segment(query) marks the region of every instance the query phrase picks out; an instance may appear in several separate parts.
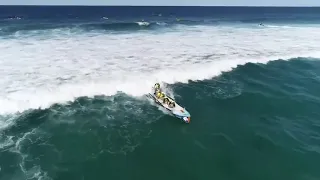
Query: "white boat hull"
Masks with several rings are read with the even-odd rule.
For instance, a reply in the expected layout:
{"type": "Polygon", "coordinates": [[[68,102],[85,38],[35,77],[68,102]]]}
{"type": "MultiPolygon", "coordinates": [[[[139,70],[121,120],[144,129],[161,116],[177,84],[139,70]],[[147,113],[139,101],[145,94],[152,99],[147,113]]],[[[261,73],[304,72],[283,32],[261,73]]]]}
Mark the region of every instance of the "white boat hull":
{"type": "Polygon", "coordinates": [[[168,104],[163,103],[163,101],[162,100],[157,98],[154,94],[149,93],[148,97],[151,98],[158,104],[165,108],[169,111],[175,116],[180,119],[181,119],[186,123],[190,123],[190,114],[186,109],[182,107],[173,100],[174,99],[166,95],[166,97],[174,101],[175,103],[175,107],[172,108],[168,106],[168,104]]]}

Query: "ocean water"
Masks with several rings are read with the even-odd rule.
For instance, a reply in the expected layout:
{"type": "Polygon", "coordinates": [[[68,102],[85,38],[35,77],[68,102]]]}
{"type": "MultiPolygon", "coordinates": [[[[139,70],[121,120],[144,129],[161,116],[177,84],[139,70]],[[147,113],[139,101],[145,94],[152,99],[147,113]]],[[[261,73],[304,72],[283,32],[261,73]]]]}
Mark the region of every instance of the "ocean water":
{"type": "Polygon", "coordinates": [[[320,8],[196,7],[104,7],[0,6],[0,111],[0,180],[98,180],[102,179],[129,180],[151,179],[156,180],[213,180],[315,180],[320,179],[320,85],[320,8]],[[185,124],[145,97],[155,82],[160,82],[166,91],[191,113],[191,124],[185,124]]]}

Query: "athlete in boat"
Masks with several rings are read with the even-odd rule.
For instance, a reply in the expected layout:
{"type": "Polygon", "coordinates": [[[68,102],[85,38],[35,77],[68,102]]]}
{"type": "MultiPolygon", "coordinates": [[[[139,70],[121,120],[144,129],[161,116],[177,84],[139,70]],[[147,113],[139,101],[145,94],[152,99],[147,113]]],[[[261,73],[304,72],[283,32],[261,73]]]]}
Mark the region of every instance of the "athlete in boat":
{"type": "Polygon", "coordinates": [[[174,108],[175,106],[175,102],[174,101],[170,101],[168,105],[170,108],[174,108]]]}
{"type": "Polygon", "coordinates": [[[165,96],[163,92],[161,90],[159,82],[158,84],[157,82],[154,86],[155,91],[154,94],[158,99],[163,99],[165,96]]]}
{"type": "Polygon", "coordinates": [[[167,96],[161,91],[160,84],[158,83],[156,83],[152,89],[154,90],[154,96],[153,96],[150,91],[149,97],[155,100],[156,102],[164,107],[170,111],[177,117],[180,119],[184,119],[182,120],[186,123],[189,123],[190,121],[190,116],[189,112],[187,112],[185,108],[179,106],[179,104],[177,103],[172,99],[168,96],[167,96]]]}
{"type": "Polygon", "coordinates": [[[157,82],[154,86],[155,91],[154,93],[157,98],[163,100],[163,103],[168,105],[170,108],[174,108],[175,106],[175,102],[170,100],[167,96],[166,98],[165,95],[161,90],[159,82],[158,84],[157,82]]]}
{"type": "Polygon", "coordinates": [[[160,97],[162,92],[161,91],[160,84],[158,83],[157,82],[154,86],[154,95],[155,95],[159,98],[160,97]]]}
{"type": "Polygon", "coordinates": [[[155,92],[157,90],[161,90],[159,82],[158,84],[157,82],[154,86],[155,92]]]}
{"type": "Polygon", "coordinates": [[[164,93],[159,90],[156,90],[155,94],[158,99],[163,99],[165,97],[164,93]]]}

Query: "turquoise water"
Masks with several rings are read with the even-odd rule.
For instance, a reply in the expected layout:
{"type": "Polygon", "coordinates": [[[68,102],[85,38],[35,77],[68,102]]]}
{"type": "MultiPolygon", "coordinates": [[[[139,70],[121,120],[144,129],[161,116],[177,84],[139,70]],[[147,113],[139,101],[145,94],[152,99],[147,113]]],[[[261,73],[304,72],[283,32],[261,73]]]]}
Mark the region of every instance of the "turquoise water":
{"type": "Polygon", "coordinates": [[[254,64],[247,64],[213,79],[185,84],[176,84],[172,86],[174,93],[180,95],[175,99],[185,105],[192,115],[191,123],[187,125],[173,117],[164,114],[144,99],[138,100],[122,94],[111,97],[79,98],[74,102],[67,105],[56,105],[44,110],[34,110],[23,113],[9,129],[4,130],[3,134],[19,144],[18,148],[25,156],[9,151],[15,148],[15,143],[2,148],[0,166],[7,174],[3,179],[9,178],[11,173],[16,173],[16,179],[23,179],[24,175],[17,172],[21,158],[26,158],[23,167],[27,168],[37,164],[54,179],[101,179],[105,177],[112,179],[210,179],[214,178],[223,179],[316,179],[320,177],[318,166],[320,158],[319,151],[319,88],[320,64],[319,60],[296,59],[289,61],[277,61],[271,62],[266,65],[254,64]]]}

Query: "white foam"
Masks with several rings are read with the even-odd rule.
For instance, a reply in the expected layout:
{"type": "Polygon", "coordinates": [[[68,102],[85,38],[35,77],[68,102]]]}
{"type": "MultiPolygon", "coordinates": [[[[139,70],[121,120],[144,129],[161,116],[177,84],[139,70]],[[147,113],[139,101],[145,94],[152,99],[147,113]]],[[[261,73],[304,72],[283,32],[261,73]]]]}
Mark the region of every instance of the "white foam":
{"type": "Polygon", "coordinates": [[[142,21],[140,22],[135,22],[140,26],[147,26],[151,24],[148,22],[142,21]]]}
{"type": "Polygon", "coordinates": [[[7,20],[21,20],[23,18],[16,16],[15,17],[7,18],[7,20]]]}
{"type": "Polygon", "coordinates": [[[21,175],[18,172],[14,174],[12,178],[15,179],[15,177],[20,177],[17,179],[21,179],[20,175],[21,176],[22,176],[28,179],[50,179],[52,178],[48,177],[47,173],[43,171],[39,165],[37,165],[33,164],[33,166],[27,165],[25,164],[28,163],[28,157],[29,155],[24,152],[24,148],[23,145],[25,141],[29,141],[31,143],[35,143],[32,141],[37,141],[31,137],[29,137],[37,133],[37,129],[33,129],[32,131],[26,132],[20,137],[17,137],[20,135],[14,136],[6,136],[2,134],[0,134],[0,150],[3,150],[13,152],[20,156],[21,160],[19,164],[21,172],[25,175],[21,175]]]}
{"type": "Polygon", "coordinates": [[[43,35],[11,39],[0,39],[0,78],[0,114],[20,112],[30,108],[46,108],[55,103],[64,103],[80,96],[111,95],[121,91],[133,96],[140,96],[149,92],[152,85],[156,82],[160,81],[172,84],[178,82],[186,83],[190,80],[201,80],[211,78],[220,74],[224,71],[230,71],[238,65],[250,62],[258,62],[263,63],[281,58],[286,59],[299,56],[308,56],[319,57],[320,28],[314,27],[280,28],[239,28],[218,26],[184,26],[168,33],[140,32],[125,34],[112,34],[76,32],[65,33],[61,31],[45,31],[52,34],[46,40],[43,35]]]}

